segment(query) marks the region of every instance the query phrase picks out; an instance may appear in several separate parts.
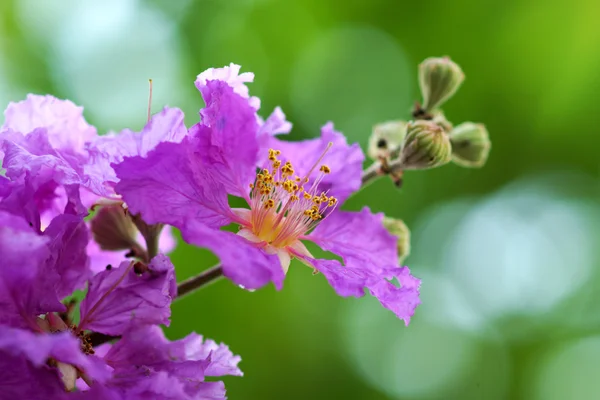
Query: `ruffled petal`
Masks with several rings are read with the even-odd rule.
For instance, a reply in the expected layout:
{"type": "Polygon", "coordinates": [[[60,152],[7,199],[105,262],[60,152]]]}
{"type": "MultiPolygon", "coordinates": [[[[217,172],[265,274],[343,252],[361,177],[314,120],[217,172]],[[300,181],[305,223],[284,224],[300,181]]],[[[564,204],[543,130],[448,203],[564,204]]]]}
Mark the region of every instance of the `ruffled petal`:
{"type": "Polygon", "coordinates": [[[97,274],[89,280],[87,295],[81,304],[81,322],[78,328],[91,330],[110,335],[120,335],[133,327],[144,324],[169,324],[170,310],[170,303],[176,295],[176,280],[173,266],[167,256],[159,255],[154,257],[148,267],[149,271],[140,275],[136,274],[132,266],[132,262],[123,262],[120,267],[104,271],[97,274]]]}
{"type": "MultiPolygon", "coordinates": [[[[341,203],[351,194],[359,189],[361,185],[362,166],[364,159],[364,155],[358,143],[348,145],[345,137],[340,133],[334,130],[332,123],[328,123],[321,130],[321,134],[319,138],[295,142],[283,141],[273,137],[263,142],[265,146],[261,149],[261,153],[266,153],[269,148],[277,149],[282,152],[281,159],[285,161],[291,161],[298,176],[304,176],[324,152],[331,141],[332,145],[320,163],[327,165],[332,172],[325,176],[319,186],[319,191],[323,191],[338,198],[341,203]]],[[[308,179],[314,180],[319,172],[318,165],[308,179]]]]}
{"type": "Polygon", "coordinates": [[[47,360],[51,358],[57,361],[76,366],[83,370],[91,378],[100,382],[105,381],[110,375],[110,371],[100,362],[95,357],[87,356],[81,352],[81,342],[69,332],[63,332],[51,334],[38,334],[25,330],[0,325],[0,351],[13,356],[25,358],[35,366],[40,367],[44,366],[47,360]]]}
{"type": "Polygon", "coordinates": [[[234,92],[241,96],[242,98],[247,99],[251,107],[257,111],[260,107],[260,99],[256,97],[250,97],[248,88],[245,84],[253,82],[254,78],[254,74],[251,72],[247,72],[239,74],[241,66],[230,62],[230,65],[222,68],[210,68],[198,75],[195,84],[197,88],[204,95],[204,91],[209,81],[217,80],[226,82],[230,86],[233,88],[234,92]]]}
{"type": "Polygon", "coordinates": [[[3,399],[12,399],[45,400],[49,399],[56,400],[71,400],[59,378],[56,371],[48,367],[36,367],[21,355],[15,356],[10,355],[0,350],[0,386],[2,389],[1,395],[3,399]]]}
{"type": "Polygon", "coordinates": [[[161,112],[153,115],[149,123],[139,133],[127,129],[117,134],[112,133],[98,137],[95,141],[87,145],[90,159],[85,168],[88,172],[102,175],[105,181],[116,183],[118,180],[110,164],[122,162],[126,157],[140,156],[144,157],[160,143],[165,142],[172,142],[177,143],[181,142],[188,132],[184,122],[184,114],[180,109],[165,107],[161,112]]]}
{"type": "Polygon", "coordinates": [[[397,267],[392,274],[399,281],[400,286],[395,285],[387,279],[368,270],[352,265],[343,266],[336,260],[304,259],[324,275],[337,294],[344,297],[364,297],[364,290],[368,289],[372,295],[378,299],[383,306],[391,311],[408,325],[416,308],[420,303],[419,294],[420,280],[410,275],[410,270],[406,267],[397,267]]]}
{"type": "Polygon", "coordinates": [[[379,300],[384,307],[392,311],[408,325],[413,314],[416,308],[421,302],[419,297],[421,281],[413,276],[412,276],[408,267],[401,267],[396,270],[395,276],[400,284],[399,288],[390,281],[384,280],[375,283],[368,286],[370,293],[379,300]]]}
{"type": "Polygon", "coordinates": [[[87,123],[83,115],[83,108],[77,106],[69,100],[61,100],[49,95],[44,96],[29,94],[25,100],[17,103],[10,103],[4,113],[5,117],[5,122],[1,130],[11,130],[27,134],[41,127],[46,128],[51,145],[56,148],[72,150],[76,152],[83,151],[85,143],[95,138],[97,134],[96,129],[87,123]]]}
{"type": "Polygon", "coordinates": [[[50,257],[46,260],[45,267],[45,272],[54,271],[58,278],[55,284],[55,288],[58,299],[71,295],[74,290],[83,288],[86,281],[91,275],[91,271],[89,267],[89,261],[86,250],[88,243],[89,237],[87,228],[82,218],[74,215],[63,214],[53,219],[48,227],[42,234],[49,239],[48,244],[50,251],[50,257]]]}
{"type": "Polygon", "coordinates": [[[204,340],[202,336],[195,333],[192,333],[180,341],[184,344],[184,350],[187,358],[191,360],[203,360],[210,359],[210,364],[205,371],[205,376],[222,376],[227,375],[242,376],[243,374],[237,365],[241,360],[240,356],[235,355],[230,351],[228,346],[222,343],[218,344],[214,341],[209,339],[204,340]]]}
{"type": "Polygon", "coordinates": [[[57,281],[53,271],[45,271],[44,266],[50,255],[48,247],[48,238],[36,234],[23,219],[8,213],[0,211],[0,253],[2,257],[2,268],[0,268],[0,320],[5,324],[13,326],[26,326],[31,325],[31,320],[25,320],[28,316],[32,318],[37,315],[54,311],[64,311],[65,307],[59,300],[53,284],[57,281]]]}
{"type": "Polygon", "coordinates": [[[33,185],[37,187],[51,179],[59,185],[78,185],[92,192],[97,196],[108,197],[114,196],[114,190],[104,181],[104,176],[96,171],[89,172],[85,170],[85,165],[88,159],[86,154],[73,152],[67,149],[57,149],[51,145],[46,128],[38,128],[26,135],[12,131],[7,131],[0,133],[0,156],[4,155],[3,166],[6,170],[6,176],[12,180],[16,181],[28,175],[32,181],[33,185]]]}
{"type": "Polygon", "coordinates": [[[292,123],[288,122],[285,115],[279,106],[274,109],[274,110],[268,118],[263,122],[259,124],[260,126],[258,134],[259,136],[264,135],[273,136],[281,134],[286,134],[290,132],[292,128],[292,123]]]}
{"type": "Polygon", "coordinates": [[[180,229],[184,226],[187,220],[194,219],[213,227],[219,227],[230,223],[235,217],[229,208],[227,194],[222,185],[217,182],[196,154],[197,139],[187,137],[180,143],[161,143],[144,158],[139,156],[127,158],[120,164],[112,164],[120,181],[116,186],[117,192],[121,194],[132,214],[140,214],[145,222],[150,224],[161,223],[172,225],[180,229]]]}
{"type": "Polygon", "coordinates": [[[39,180],[48,180],[47,176],[51,175],[55,181],[64,184],[78,184],[83,181],[77,163],[82,160],[77,157],[65,157],[53,148],[49,142],[48,135],[46,129],[38,128],[26,136],[20,133],[9,131],[0,134],[0,146],[4,154],[2,167],[6,169],[6,176],[14,181],[24,177],[27,173],[39,180]]]}
{"type": "Polygon", "coordinates": [[[187,399],[208,399],[211,394],[224,395],[224,388],[222,384],[204,382],[206,372],[212,369],[226,374],[230,371],[237,375],[241,374],[237,368],[222,369],[224,365],[230,367],[240,361],[239,357],[231,355],[225,345],[220,345],[205,357],[205,349],[213,347],[211,340],[203,343],[201,337],[194,333],[183,339],[171,342],[166,339],[161,329],[155,326],[144,326],[125,333],[120,341],[113,345],[104,357],[107,364],[114,368],[115,376],[120,378],[115,379],[111,384],[115,387],[130,395],[142,391],[147,394],[160,394],[162,398],[187,399]],[[219,354],[217,361],[213,361],[213,354],[219,354]],[[143,381],[155,381],[152,386],[143,381]]]}
{"type": "Polygon", "coordinates": [[[274,283],[277,289],[281,289],[283,283],[284,273],[277,255],[269,255],[246,239],[231,232],[214,230],[203,225],[200,221],[190,220],[182,232],[183,239],[188,243],[201,247],[208,248],[218,256],[222,265],[224,275],[235,283],[249,289],[257,289],[270,282],[274,283]]]}
{"type": "Polygon", "coordinates": [[[202,121],[191,128],[189,133],[196,137],[199,143],[198,154],[212,174],[224,185],[229,194],[247,198],[248,184],[254,181],[255,169],[258,159],[259,144],[257,138],[258,127],[255,110],[249,106],[244,98],[234,92],[233,88],[223,81],[208,81],[201,91],[207,106],[201,110],[202,121]]]}
{"type": "Polygon", "coordinates": [[[306,239],[313,241],[325,250],[330,251],[341,257],[346,265],[350,264],[359,265],[363,268],[385,276],[392,276],[385,272],[398,264],[398,255],[396,238],[386,230],[383,224],[383,213],[373,214],[367,206],[358,212],[335,211],[322,221],[306,239]]]}

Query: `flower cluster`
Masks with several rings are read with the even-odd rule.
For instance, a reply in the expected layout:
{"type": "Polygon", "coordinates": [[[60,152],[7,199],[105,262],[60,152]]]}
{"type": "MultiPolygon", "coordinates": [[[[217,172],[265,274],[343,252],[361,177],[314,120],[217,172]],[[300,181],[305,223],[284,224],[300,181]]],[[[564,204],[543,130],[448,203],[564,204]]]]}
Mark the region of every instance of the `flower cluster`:
{"type": "Polygon", "coordinates": [[[187,129],[180,109],[166,108],[151,118],[141,132],[126,131],[101,135],[83,119],[81,107],[50,96],[28,96],[25,101],[9,104],[0,133],[0,156],[4,171],[0,178],[0,361],[3,365],[0,381],[5,398],[160,399],[225,399],[224,383],[205,378],[242,374],[237,365],[240,360],[227,347],[193,334],[172,343],[163,336],[160,325],[169,325],[170,304],[183,289],[177,287],[174,267],[166,254],[176,246],[170,228],[179,229],[185,242],[212,250],[220,259],[217,271],[243,289],[255,290],[271,282],[280,290],[293,258],[323,276],[338,295],[361,297],[367,291],[407,324],[419,302],[419,280],[400,264],[398,237],[386,229],[383,215],[364,208],[359,211],[342,211],[344,201],[363,186],[363,152],[357,144],[349,144],[330,122],[322,127],[319,138],[297,142],[280,139],[292,129],[279,107],[266,119],[259,117],[260,99],[250,96],[247,85],[254,77],[234,65],[208,70],[198,76],[195,83],[206,104],[200,111],[199,122],[187,129]],[[336,260],[316,257],[306,244],[311,243],[336,256],[336,260]],[[247,206],[237,209],[228,204],[231,195],[242,199],[247,206]],[[237,233],[221,229],[232,224],[238,227],[237,233]]]}

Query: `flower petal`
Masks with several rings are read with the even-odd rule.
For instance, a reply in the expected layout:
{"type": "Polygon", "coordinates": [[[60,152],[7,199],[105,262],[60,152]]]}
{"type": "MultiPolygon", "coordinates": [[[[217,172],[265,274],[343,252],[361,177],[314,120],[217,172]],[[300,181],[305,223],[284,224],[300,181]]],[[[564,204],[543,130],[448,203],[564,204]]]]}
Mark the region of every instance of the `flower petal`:
{"type": "Polygon", "coordinates": [[[54,272],[44,270],[45,261],[51,255],[47,246],[48,238],[36,234],[23,219],[0,210],[0,253],[2,257],[2,264],[0,270],[0,319],[2,323],[14,326],[25,326],[31,324],[31,320],[25,320],[28,316],[33,318],[37,315],[54,311],[64,311],[65,307],[58,299],[54,286],[56,279],[54,272]]]}
{"type": "MultiPolygon", "coordinates": [[[[324,176],[319,186],[319,191],[324,191],[338,198],[341,203],[351,194],[359,189],[361,185],[362,166],[364,159],[364,154],[357,143],[348,145],[345,137],[341,133],[334,130],[332,123],[328,123],[321,130],[321,137],[297,142],[283,141],[273,137],[264,143],[261,153],[265,153],[270,148],[277,149],[282,152],[281,160],[291,160],[297,175],[304,176],[310,169],[326,149],[329,143],[333,143],[320,164],[326,164],[332,172],[324,176]]],[[[318,165],[308,179],[314,180],[319,172],[318,165]]]]}
{"type": "Polygon", "coordinates": [[[135,326],[143,324],[169,324],[170,310],[170,304],[176,293],[176,286],[175,275],[173,266],[167,256],[159,255],[154,257],[148,267],[149,271],[139,275],[133,270],[131,262],[124,262],[117,268],[100,272],[90,279],[88,292],[81,304],[81,322],[78,328],[91,330],[110,335],[119,335],[135,326]]]}
{"type": "Polygon", "coordinates": [[[82,218],[73,215],[63,214],[54,218],[48,227],[42,234],[49,239],[48,245],[50,250],[50,257],[46,260],[45,271],[55,271],[58,277],[55,286],[56,293],[59,298],[63,298],[72,294],[74,290],[83,288],[84,284],[91,275],[86,248],[88,243],[89,237],[87,228],[82,218]]]}
{"type": "Polygon", "coordinates": [[[182,232],[183,239],[188,243],[207,248],[214,252],[219,258],[222,265],[224,275],[235,283],[247,289],[257,289],[272,281],[277,289],[281,289],[283,283],[284,275],[279,259],[276,255],[269,255],[246,239],[231,232],[214,230],[203,225],[200,221],[190,220],[182,232]]]}
{"type": "Polygon", "coordinates": [[[395,237],[388,232],[383,225],[383,213],[372,214],[367,206],[358,212],[335,211],[322,221],[306,239],[313,241],[325,250],[330,251],[342,257],[346,265],[351,264],[358,265],[375,273],[386,275],[385,271],[398,265],[398,253],[395,237]]]}
{"type": "Polygon", "coordinates": [[[69,100],[61,100],[49,95],[44,96],[29,94],[25,100],[17,103],[10,103],[4,113],[6,121],[0,130],[11,130],[27,134],[42,126],[47,129],[49,140],[52,146],[56,148],[72,150],[76,152],[83,150],[85,142],[92,140],[97,134],[96,129],[85,121],[83,114],[83,108],[77,106],[69,100]]]}
{"type": "MultiPolygon", "coordinates": [[[[131,395],[133,386],[149,394],[161,394],[163,398],[171,398],[173,393],[163,386],[170,385],[176,388],[178,392],[184,392],[191,398],[198,399],[211,398],[206,396],[211,393],[224,394],[224,388],[222,384],[213,385],[204,381],[206,372],[212,370],[217,373],[238,375],[242,373],[234,366],[239,362],[239,356],[233,356],[223,344],[215,348],[212,341],[207,341],[203,343],[202,338],[194,333],[183,339],[171,342],[166,339],[161,329],[155,326],[144,326],[125,333],[120,341],[113,345],[103,359],[115,369],[115,376],[124,377],[112,383],[131,395]],[[148,380],[156,381],[156,385],[149,386],[144,382],[148,380]],[[219,356],[213,361],[215,355],[219,356]]],[[[187,397],[173,397],[178,399],[187,397]]]]}
{"type": "Polygon", "coordinates": [[[256,97],[249,97],[249,90],[245,83],[252,83],[254,79],[254,74],[251,72],[247,72],[239,74],[241,66],[230,62],[230,65],[222,68],[210,68],[198,75],[195,84],[198,90],[204,94],[204,91],[209,81],[217,80],[226,82],[230,86],[233,88],[234,92],[241,96],[242,98],[247,99],[252,108],[256,110],[260,109],[260,99],[256,97]]]}
{"type": "Polygon", "coordinates": [[[276,107],[269,117],[264,122],[260,123],[260,128],[258,134],[259,136],[263,135],[274,136],[280,134],[286,134],[290,132],[292,128],[292,124],[286,120],[286,116],[285,115],[280,107],[276,107]]]}
{"type": "Polygon", "coordinates": [[[172,142],[179,143],[188,134],[184,121],[184,114],[180,109],[165,107],[160,113],[153,115],[150,121],[139,133],[126,129],[117,134],[112,133],[98,137],[91,143],[87,147],[91,159],[86,167],[86,171],[94,171],[103,175],[105,181],[117,182],[118,180],[110,164],[122,162],[125,157],[140,156],[144,157],[160,143],[165,142],[172,142]]]}
{"type": "Polygon", "coordinates": [[[110,373],[99,360],[93,357],[84,355],[81,350],[81,342],[68,331],[51,334],[38,334],[25,330],[0,325],[0,353],[4,352],[13,356],[20,356],[26,358],[36,367],[43,367],[49,358],[53,358],[54,360],[79,367],[88,375],[92,378],[99,381],[104,381],[109,377],[110,373]]]}
{"type": "Polygon", "coordinates": [[[197,220],[209,226],[218,227],[228,224],[235,217],[229,208],[226,191],[214,178],[196,154],[197,139],[187,137],[180,143],[161,143],[144,158],[139,156],[127,158],[122,162],[113,166],[120,181],[116,186],[117,192],[121,194],[133,214],[140,214],[145,222],[150,224],[161,223],[172,225],[181,229],[189,219],[197,220]]]}
{"type": "Polygon", "coordinates": [[[200,146],[198,153],[206,165],[225,187],[230,194],[241,197],[247,197],[248,184],[253,182],[257,163],[259,146],[257,138],[258,126],[255,111],[244,98],[234,92],[233,88],[223,81],[208,81],[201,91],[207,106],[200,111],[202,121],[191,128],[190,133],[198,139],[200,146]]]}
{"type": "Polygon", "coordinates": [[[352,296],[361,298],[364,294],[364,288],[369,289],[370,293],[379,300],[384,307],[394,312],[398,318],[403,319],[407,326],[416,308],[420,303],[419,295],[420,281],[411,275],[408,267],[396,268],[394,274],[402,286],[396,286],[385,278],[365,269],[350,265],[343,266],[336,260],[325,260],[305,259],[324,275],[330,284],[339,295],[345,297],[352,296]]]}
{"type": "Polygon", "coordinates": [[[384,307],[392,311],[408,325],[413,314],[416,308],[421,302],[419,297],[420,293],[420,287],[421,281],[410,274],[409,267],[402,267],[397,270],[395,275],[401,286],[399,287],[386,280],[383,280],[368,286],[371,294],[379,300],[384,307]]]}
{"type": "Polygon", "coordinates": [[[28,360],[21,356],[14,356],[7,354],[0,350],[0,386],[3,390],[1,395],[3,399],[16,399],[39,400],[53,399],[54,400],[71,400],[59,378],[56,371],[44,366],[37,368],[31,364],[28,360]]]}
{"type": "Polygon", "coordinates": [[[214,341],[209,339],[204,340],[202,336],[195,333],[192,333],[180,341],[184,344],[184,350],[187,358],[191,360],[204,360],[210,358],[210,363],[205,372],[205,376],[220,376],[229,375],[242,376],[243,374],[237,365],[241,360],[240,356],[233,355],[228,346],[222,343],[218,344],[214,341]]]}

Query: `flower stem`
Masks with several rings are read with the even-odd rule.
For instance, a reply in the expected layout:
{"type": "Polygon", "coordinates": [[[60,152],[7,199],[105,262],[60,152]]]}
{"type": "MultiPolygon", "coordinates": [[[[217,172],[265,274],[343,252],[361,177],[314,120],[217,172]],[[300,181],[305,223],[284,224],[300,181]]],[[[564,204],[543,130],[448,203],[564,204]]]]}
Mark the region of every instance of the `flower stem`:
{"type": "Polygon", "coordinates": [[[401,164],[399,158],[386,165],[379,161],[374,163],[362,172],[362,183],[361,188],[364,188],[373,182],[378,178],[385,175],[399,175],[401,171],[401,164]]]}
{"type": "Polygon", "coordinates": [[[182,282],[178,285],[177,292],[179,298],[187,294],[195,291],[215,281],[223,276],[222,266],[219,264],[204,271],[197,275],[182,282]]]}

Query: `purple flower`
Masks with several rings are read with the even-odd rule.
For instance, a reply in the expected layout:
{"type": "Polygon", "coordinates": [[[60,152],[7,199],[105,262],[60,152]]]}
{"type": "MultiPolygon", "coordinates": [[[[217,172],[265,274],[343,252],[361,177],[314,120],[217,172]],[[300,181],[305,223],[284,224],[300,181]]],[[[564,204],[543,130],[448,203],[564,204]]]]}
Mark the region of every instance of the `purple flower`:
{"type": "Polygon", "coordinates": [[[101,177],[102,181],[112,186],[118,180],[109,164],[116,162],[121,162],[125,157],[138,156],[144,156],[162,142],[180,142],[187,133],[186,127],[183,120],[184,116],[182,111],[176,108],[169,108],[165,107],[160,113],[153,115],[151,119],[139,133],[126,129],[117,134],[113,133],[98,137],[86,144],[86,148],[89,154],[89,159],[85,167],[86,171],[92,175],[101,177]]]}
{"type": "Polygon", "coordinates": [[[134,262],[124,262],[117,268],[108,269],[93,276],[88,283],[88,292],[81,304],[81,321],[79,325],[79,330],[90,330],[111,335],[120,335],[133,326],[152,324],[162,324],[169,325],[170,309],[170,303],[177,293],[175,275],[173,267],[167,256],[162,255],[155,256],[148,266],[148,271],[140,275],[134,271],[134,262]]]}
{"type": "MultiPolygon", "coordinates": [[[[197,89],[203,93],[205,92],[209,81],[217,80],[225,82],[232,87],[235,93],[247,100],[249,105],[257,112],[260,108],[260,99],[254,96],[250,97],[248,88],[245,83],[252,83],[254,79],[254,74],[250,72],[239,74],[241,67],[231,62],[230,65],[222,68],[210,68],[197,76],[195,83],[197,89]]],[[[257,120],[258,126],[257,134],[261,143],[265,143],[271,136],[289,133],[292,128],[292,124],[286,120],[285,113],[277,106],[265,122],[258,114],[255,115],[257,120]]]]}
{"type": "Polygon", "coordinates": [[[338,203],[360,187],[363,155],[358,146],[348,146],[342,135],[334,131],[332,125],[325,125],[320,139],[296,143],[281,142],[272,137],[265,141],[259,134],[260,123],[246,91],[242,91],[240,81],[228,77],[226,81],[205,79],[196,81],[207,106],[200,111],[202,122],[191,127],[189,134],[179,143],[161,143],[145,157],[131,157],[113,166],[120,181],[116,187],[134,214],[138,212],[147,223],[165,223],[179,228],[186,242],[211,249],[220,257],[225,276],[246,288],[257,288],[271,281],[279,288],[293,257],[325,275],[330,284],[341,296],[362,296],[366,287],[382,304],[408,323],[418,302],[419,291],[418,280],[407,277],[408,269],[399,267],[395,238],[383,227],[381,214],[373,214],[366,208],[358,213],[337,211],[338,203]],[[304,245],[303,241],[312,241],[341,257],[343,262],[316,259],[304,245]],[[227,195],[239,196],[248,203],[249,209],[237,209],[229,207],[227,195]],[[232,223],[239,224],[238,235],[218,229],[232,223]],[[400,288],[390,282],[395,277],[404,285],[400,288]],[[278,146],[268,150],[262,146],[267,142],[278,146]],[[256,165],[265,159],[257,173],[256,165]]]}
{"type": "MultiPolygon", "coordinates": [[[[26,100],[9,104],[5,112],[6,120],[0,131],[0,153],[8,179],[4,178],[3,188],[0,192],[0,209],[22,216],[39,232],[46,229],[54,217],[66,211],[84,216],[89,208],[103,197],[116,198],[112,185],[117,179],[110,165],[111,162],[122,160],[124,156],[144,155],[161,141],[179,141],[187,132],[183,119],[183,114],[180,110],[167,108],[153,117],[140,133],[125,130],[117,135],[98,136],[95,129],[83,119],[82,108],[67,100],[60,100],[50,96],[28,95],[26,100]]],[[[129,251],[110,252],[101,250],[94,241],[90,241],[88,251],[92,269],[96,272],[102,270],[109,264],[118,265],[125,260],[125,254],[129,251]]],[[[164,253],[170,252],[175,246],[175,241],[169,229],[165,229],[159,239],[159,248],[164,253]]],[[[87,269],[87,264],[79,263],[80,268],[87,269]]],[[[87,277],[80,276],[79,286],[87,277]]]]}
{"type": "Polygon", "coordinates": [[[102,347],[109,347],[102,358],[106,364],[113,369],[113,378],[105,386],[116,398],[129,399],[159,398],[166,399],[225,399],[225,389],[222,381],[206,381],[206,377],[218,377],[228,375],[243,376],[237,365],[241,358],[232,354],[228,347],[210,340],[203,340],[202,336],[193,333],[180,340],[169,342],[160,328],[153,326],[145,326],[126,332],[118,342],[112,346],[106,345],[102,347]]]}
{"type": "MultiPolygon", "coordinates": [[[[153,259],[145,273],[138,277],[127,262],[120,268],[90,277],[87,260],[86,249],[88,238],[87,230],[81,217],[65,214],[55,217],[44,232],[39,233],[21,217],[0,210],[0,252],[2,256],[0,267],[0,360],[6,357],[28,361],[18,363],[34,382],[42,384],[48,380],[50,367],[58,383],[62,380],[63,390],[73,388],[77,379],[82,377],[90,382],[103,382],[110,376],[104,362],[94,356],[83,330],[91,329],[110,334],[119,334],[133,328],[148,324],[168,322],[171,301],[176,294],[176,285],[173,267],[166,256],[159,255],[153,259]],[[79,287],[89,277],[89,292],[81,305],[81,321],[79,326],[70,325],[57,315],[67,310],[60,300],[79,287]]],[[[3,388],[9,383],[4,381],[3,388]]]]}
{"type": "Polygon", "coordinates": [[[5,117],[5,122],[0,131],[9,130],[26,134],[33,132],[37,128],[45,128],[50,144],[53,148],[76,153],[84,150],[85,143],[95,138],[97,134],[96,129],[88,124],[83,117],[83,108],[77,106],[69,100],[60,100],[48,95],[42,96],[30,94],[25,101],[10,103],[4,113],[5,117]]]}

